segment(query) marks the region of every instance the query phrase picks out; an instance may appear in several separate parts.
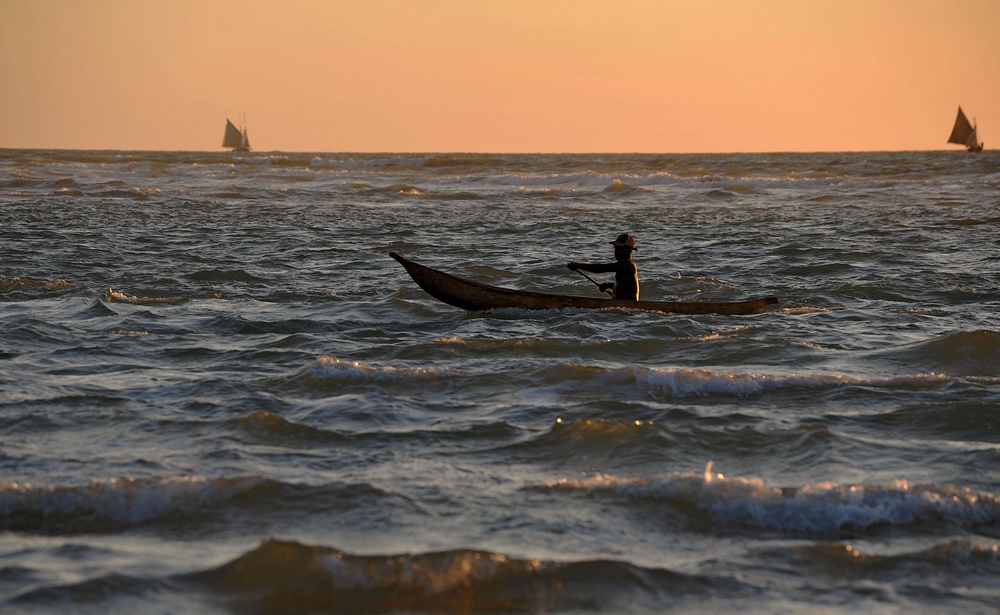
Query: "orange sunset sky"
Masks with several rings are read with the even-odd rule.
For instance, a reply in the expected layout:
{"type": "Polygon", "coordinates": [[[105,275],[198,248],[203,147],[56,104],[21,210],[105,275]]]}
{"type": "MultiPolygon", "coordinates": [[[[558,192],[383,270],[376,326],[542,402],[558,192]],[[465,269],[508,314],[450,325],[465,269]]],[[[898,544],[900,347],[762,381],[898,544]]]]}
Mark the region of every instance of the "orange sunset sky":
{"type": "Polygon", "coordinates": [[[945,143],[959,105],[976,120],[987,149],[1000,146],[1000,1],[992,0],[121,0],[0,0],[0,148],[220,150],[225,119],[245,114],[251,143],[258,150],[308,151],[641,152],[722,152],[961,149],[945,143]]]}

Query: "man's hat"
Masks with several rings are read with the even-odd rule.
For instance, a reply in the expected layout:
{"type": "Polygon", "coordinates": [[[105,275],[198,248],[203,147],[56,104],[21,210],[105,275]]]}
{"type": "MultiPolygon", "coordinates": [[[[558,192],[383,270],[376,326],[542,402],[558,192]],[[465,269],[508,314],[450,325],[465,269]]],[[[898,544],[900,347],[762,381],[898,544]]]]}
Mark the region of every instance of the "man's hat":
{"type": "Polygon", "coordinates": [[[635,245],[634,239],[631,234],[624,233],[620,235],[615,240],[608,243],[612,244],[617,247],[627,247],[632,250],[636,250],[635,245]]]}

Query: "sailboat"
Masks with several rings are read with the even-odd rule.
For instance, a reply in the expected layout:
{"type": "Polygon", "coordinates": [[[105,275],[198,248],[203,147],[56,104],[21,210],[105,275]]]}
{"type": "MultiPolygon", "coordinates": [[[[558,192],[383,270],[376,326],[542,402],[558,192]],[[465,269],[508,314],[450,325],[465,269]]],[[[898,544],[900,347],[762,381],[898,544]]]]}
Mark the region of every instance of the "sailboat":
{"type": "Polygon", "coordinates": [[[966,146],[968,152],[981,152],[985,144],[978,142],[976,125],[970,124],[960,106],[952,133],[948,140],[948,143],[954,143],[966,146]]]}
{"type": "Polygon", "coordinates": [[[251,149],[248,138],[247,132],[245,127],[239,128],[235,125],[227,118],[223,143],[221,147],[226,147],[233,148],[232,151],[237,152],[245,152],[251,149]]]}

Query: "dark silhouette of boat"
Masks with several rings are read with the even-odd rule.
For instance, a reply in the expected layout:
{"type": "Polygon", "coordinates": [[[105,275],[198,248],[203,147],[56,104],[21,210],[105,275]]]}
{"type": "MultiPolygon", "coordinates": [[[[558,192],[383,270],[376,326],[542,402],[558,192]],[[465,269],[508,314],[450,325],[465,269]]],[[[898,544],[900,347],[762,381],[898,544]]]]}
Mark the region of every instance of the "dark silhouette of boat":
{"type": "Polygon", "coordinates": [[[408,260],[401,253],[389,252],[390,256],[400,263],[417,284],[430,295],[447,304],[470,311],[482,311],[507,308],[535,310],[563,309],[567,308],[598,309],[618,308],[679,314],[700,314],[745,315],[757,312],[766,306],[778,303],[778,298],[772,297],[734,302],[676,302],[619,300],[591,297],[556,295],[497,287],[460,278],[408,260]]]}
{"type": "Polygon", "coordinates": [[[958,113],[950,138],[949,136],[948,142],[962,145],[966,147],[968,152],[982,152],[985,143],[978,142],[976,125],[970,123],[960,107],[959,106],[958,113]]]}
{"type": "Polygon", "coordinates": [[[245,125],[239,128],[235,125],[227,118],[226,125],[222,147],[232,148],[233,152],[246,152],[251,150],[245,125]]]}

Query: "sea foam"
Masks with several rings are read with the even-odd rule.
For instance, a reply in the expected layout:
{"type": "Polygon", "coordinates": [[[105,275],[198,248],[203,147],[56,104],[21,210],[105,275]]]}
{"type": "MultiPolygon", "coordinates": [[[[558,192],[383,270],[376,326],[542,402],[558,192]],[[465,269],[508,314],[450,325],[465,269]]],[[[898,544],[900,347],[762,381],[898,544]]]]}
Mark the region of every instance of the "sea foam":
{"type": "Polygon", "coordinates": [[[915,387],[935,385],[950,382],[953,378],[937,373],[906,375],[881,378],[867,378],[836,373],[786,374],[770,374],[754,372],[729,372],[703,368],[652,368],[632,367],[627,369],[634,371],[636,382],[655,396],[676,397],[704,396],[716,394],[748,396],[775,390],[794,389],[812,389],[851,386],[896,387],[915,387]]]}
{"type": "Polygon", "coordinates": [[[433,376],[443,371],[432,367],[426,368],[419,367],[399,368],[391,366],[376,366],[354,361],[347,361],[325,355],[319,357],[309,366],[308,371],[313,378],[322,380],[329,379],[341,379],[369,381],[407,379],[433,376]]]}
{"type": "Polygon", "coordinates": [[[227,500],[237,494],[250,490],[266,479],[255,477],[223,478],[213,479],[197,476],[176,476],[164,478],[120,478],[96,479],[85,485],[56,485],[44,486],[15,482],[0,483],[0,527],[11,524],[18,515],[29,515],[34,517],[91,518],[95,517],[125,525],[139,524],[179,512],[192,512],[204,506],[227,500]]]}
{"type": "Polygon", "coordinates": [[[794,488],[767,486],[761,478],[729,477],[713,473],[710,461],[704,473],[679,473],[659,478],[645,479],[600,475],[578,480],[563,479],[549,483],[551,488],[619,496],[631,501],[663,502],[685,508],[689,506],[710,514],[715,523],[724,526],[740,526],[792,532],[827,533],[868,530],[877,526],[906,526],[921,523],[940,523],[969,528],[979,525],[1000,523],[1000,496],[946,484],[910,484],[902,479],[888,485],[868,484],[838,485],[826,482],[794,488]]]}

